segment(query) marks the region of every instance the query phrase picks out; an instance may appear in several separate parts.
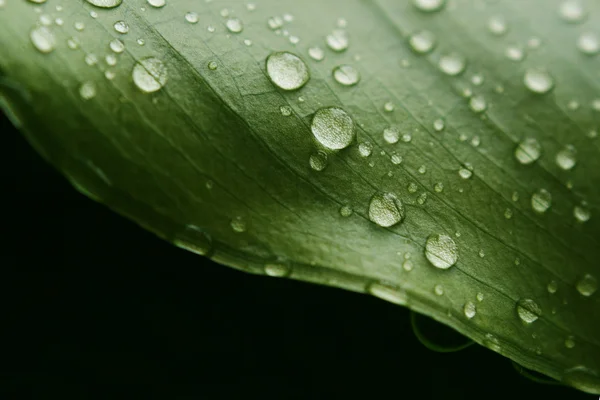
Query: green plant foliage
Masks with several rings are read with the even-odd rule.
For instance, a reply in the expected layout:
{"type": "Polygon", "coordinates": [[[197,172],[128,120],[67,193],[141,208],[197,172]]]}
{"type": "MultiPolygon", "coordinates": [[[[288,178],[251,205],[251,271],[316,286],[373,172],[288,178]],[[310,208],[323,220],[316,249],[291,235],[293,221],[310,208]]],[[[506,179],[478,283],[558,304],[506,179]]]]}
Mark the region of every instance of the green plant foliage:
{"type": "Polygon", "coordinates": [[[246,272],[296,279],[367,293],[426,314],[523,366],[590,393],[600,393],[600,265],[600,143],[596,137],[600,119],[600,3],[592,0],[258,0],[254,3],[222,0],[48,1],[0,0],[0,104],[33,146],[79,190],[175,244],[246,272]]]}

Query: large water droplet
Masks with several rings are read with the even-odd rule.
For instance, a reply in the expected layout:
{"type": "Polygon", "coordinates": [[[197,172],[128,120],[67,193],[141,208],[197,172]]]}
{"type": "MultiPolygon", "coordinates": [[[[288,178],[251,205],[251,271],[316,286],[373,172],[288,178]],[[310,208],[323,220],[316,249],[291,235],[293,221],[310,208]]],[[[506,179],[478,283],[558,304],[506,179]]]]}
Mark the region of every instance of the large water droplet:
{"type": "Polygon", "coordinates": [[[596,278],[589,274],[587,274],[577,282],[576,287],[578,292],[582,295],[588,297],[593,295],[597,291],[598,283],[596,278]]]}
{"type": "Polygon", "coordinates": [[[532,195],[531,199],[531,203],[533,210],[539,213],[543,213],[547,211],[551,207],[552,203],[552,196],[546,189],[540,189],[532,195]]]}
{"type": "Polygon", "coordinates": [[[447,269],[455,265],[459,257],[457,245],[451,237],[443,234],[432,234],[426,239],[425,250],[425,255],[428,260],[434,267],[442,269],[447,269]]]}
{"type": "Polygon", "coordinates": [[[570,170],[576,165],[577,161],[577,152],[574,146],[570,145],[567,145],[557,153],[555,160],[557,164],[561,169],[566,170],[570,170]]]}
{"type": "Polygon", "coordinates": [[[554,80],[550,74],[544,69],[538,68],[530,68],[525,72],[524,79],[524,83],[527,88],[531,91],[535,93],[544,94],[550,91],[554,86],[554,80]]]}
{"type": "Polygon", "coordinates": [[[297,90],[306,84],[310,77],[308,68],[304,61],[294,54],[287,52],[274,52],[267,57],[266,64],[267,73],[271,81],[278,87],[284,90],[297,90]]]}
{"type": "Polygon", "coordinates": [[[360,79],[360,75],[357,69],[352,66],[348,65],[341,65],[333,68],[333,76],[336,81],[341,84],[345,86],[352,86],[357,84],[360,79]]]}
{"type": "Polygon", "coordinates": [[[180,234],[177,237],[173,242],[176,246],[192,252],[199,255],[206,256],[212,251],[212,237],[202,229],[194,225],[187,225],[184,231],[180,234]]]}
{"type": "Polygon", "coordinates": [[[158,91],[166,84],[168,77],[167,69],[166,68],[162,61],[154,57],[149,57],[139,61],[134,67],[132,73],[132,77],[135,84],[143,93],[150,93],[158,91]]]}
{"type": "Polygon", "coordinates": [[[469,301],[464,304],[463,311],[464,315],[469,319],[471,319],[475,317],[476,313],[476,304],[471,301],[469,301]]]}
{"type": "Polygon", "coordinates": [[[345,51],[348,48],[349,42],[347,34],[344,30],[338,30],[333,31],[332,33],[326,36],[326,42],[329,48],[334,51],[339,52],[345,51]]]}
{"type": "Polygon", "coordinates": [[[413,4],[420,10],[426,12],[434,12],[439,10],[443,8],[446,2],[446,0],[413,0],[413,4]]]}
{"type": "Polygon", "coordinates": [[[530,164],[538,160],[541,155],[542,148],[539,142],[534,138],[527,138],[520,142],[516,149],[514,154],[519,163],[526,165],[530,164]]]}
{"type": "Polygon", "coordinates": [[[370,220],[380,226],[385,227],[390,227],[399,223],[404,219],[405,215],[404,207],[402,202],[394,193],[377,193],[371,198],[368,212],[370,220]]]}
{"type": "Polygon", "coordinates": [[[122,2],[122,0],[86,0],[88,3],[101,8],[113,8],[119,6],[122,2]]]}
{"type": "Polygon", "coordinates": [[[311,130],[317,141],[325,147],[334,150],[338,150],[343,149],[350,145],[353,141],[355,136],[354,123],[350,116],[342,109],[335,107],[327,107],[318,110],[314,115],[311,126],[311,130]]]}
{"type": "Polygon", "coordinates": [[[436,44],[436,38],[434,34],[430,31],[426,30],[422,30],[411,35],[409,39],[409,43],[412,49],[416,52],[420,54],[424,54],[428,53],[433,50],[436,44]]]}
{"type": "Polygon", "coordinates": [[[542,310],[541,309],[534,300],[525,298],[527,299],[521,299],[517,302],[516,307],[517,313],[520,319],[527,324],[535,322],[542,314],[542,310]]]}
{"type": "Polygon", "coordinates": [[[30,38],[32,42],[36,49],[43,53],[49,53],[53,51],[55,47],[55,38],[53,34],[47,26],[43,26],[33,29],[30,33],[30,38]]]}
{"type": "Polygon", "coordinates": [[[461,55],[457,53],[450,53],[440,57],[438,64],[439,67],[442,72],[450,76],[455,76],[461,74],[465,70],[466,66],[466,59],[461,55]]]}
{"type": "Polygon", "coordinates": [[[373,282],[368,286],[367,291],[372,295],[379,298],[392,303],[399,305],[407,305],[408,297],[406,293],[403,289],[395,287],[391,285],[383,283],[373,282]]]}

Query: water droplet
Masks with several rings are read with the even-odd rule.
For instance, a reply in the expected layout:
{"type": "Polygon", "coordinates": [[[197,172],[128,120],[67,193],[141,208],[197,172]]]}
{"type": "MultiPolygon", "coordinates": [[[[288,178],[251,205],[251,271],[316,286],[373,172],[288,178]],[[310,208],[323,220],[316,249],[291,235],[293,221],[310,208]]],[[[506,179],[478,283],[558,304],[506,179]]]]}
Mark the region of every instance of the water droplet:
{"type": "Polygon", "coordinates": [[[479,292],[478,292],[476,296],[477,301],[481,302],[483,301],[485,297],[483,293],[479,292]]]}
{"type": "Polygon", "coordinates": [[[517,313],[520,319],[524,322],[528,324],[535,322],[542,314],[542,310],[534,300],[525,298],[527,299],[521,299],[517,302],[516,307],[517,313]]]}
{"type": "Polygon", "coordinates": [[[573,212],[574,217],[580,222],[586,222],[591,218],[591,214],[589,209],[582,204],[574,207],[573,212]]]}
{"type": "Polygon", "coordinates": [[[395,153],[393,153],[391,157],[391,161],[394,165],[398,165],[402,163],[403,159],[402,156],[399,155],[395,153]]]}
{"type": "Polygon", "coordinates": [[[507,26],[506,22],[503,17],[499,16],[494,16],[489,19],[488,24],[488,28],[491,33],[498,36],[503,35],[507,32],[507,26]]]}
{"type": "Polygon", "coordinates": [[[207,65],[209,69],[213,71],[217,69],[218,68],[218,64],[214,61],[210,61],[207,65]]]}
{"type": "Polygon", "coordinates": [[[122,53],[125,49],[125,47],[123,43],[118,39],[113,39],[109,44],[109,46],[112,51],[116,53],[122,53]]]}
{"type": "Polygon", "coordinates": [[[554,80],[550,74],[544,69],[538,68],[530,68],[525,72],[524,79],[524,83],[527,88],[532,92],[540,94],[544,94],[550,91],[554,86],[554,80]]]}
{"type": "Polygon", "coordinates": [[[46,2],[46,0],[29,0],[29,2],[36,4],[42,4],[46,2]]]}
{"type": "Polygon", "coordinates": [[[587,55],[593,55],[597,54],[600,50],[600,39],[592,33],[588,32],[580,35],[577,41],[577,48],[583,53],[587,55]]]}
{"type": "Polygon", "coordinates": [[[276,263],[278,264],[266,264],[264,269],[266,274],[267,275],[273,277],[284,277],[289,276],[291,272],[291,268],[287,265],[283,264],[276,263]]]}
{"type": "Polygon", "coordinates": [[[234,232],[238,233],[242,233],[246,231],[247,227],[247,225],[243,217],[239,216],[238,216],[231,220],[230,225],[234,232]]]}
{"type": "Polygon", "coordinates": [[[451,237],[443,234],[431,234],[427,239],[425,246],[425,255],[428,260],[434,267],[442,269],[447,269],[455,265],[459,257],[457,245],[451,237]]]}
{"type": "Polygon", "coordinates": [[[321,171],[325,169],[327,165],[328,157],[326,153],[322,151],[318,151],[310,156],[309,161],[310,166],[313,170],[317,171],[321,171]]]}
{"type": "Polygon", "coordinates": [[[367,292],[374,296],[389,302],[399,305],[406,305],[408,300],[408,296],[404,290],[388,284],[376,282],[372,282],[367,288],[367,292]]]}
{"type": "Polygon", "coordinates": [[[55,38],[53,34],[47,26],[43,26],[33,29],[30,33],[30,38],[33,44],[37,50],[43,53],[49,53],[53,51],[55,47],[55,38]]]}
{"type": "Polygon", "coordinates": [[[484,341],[484,345],[490,349],[497,352],[501,351],[501,346],[499,341],[493,334],[489,333],[486,333],[484,341]]]}
{"type": "Polygon", "coordinates": [[[334,51],[339,52],[345,51],[348,48],[349,42],[346,32],[343,30],[338,29],[329,34],[326,38],[326,42],[329,48],[334,51]]]}
{"type": "Polygon", "coordinates": [[[566,338],[564,343],[566,348],[571,349],[575,347],[575,338],[572,336],[570,336],[566,338]]]}
{"type": "Polygon", "coordinates": [[[199,255],[206,256],[212,251],[212,237],[206,232],[200,228],[194,225],[187,225],[185,229],[174,241],[174,245],[199,255]]]}
{"type": "Polygon", "coordinates": [[[139,37],[136,41],[137,44],[141,46],[143,46],[145,43],[144,39],[140,38],[139,37]]]}
{"type": "Polygon", "coordinates": [[[426,30],[422,30],[411,35],[409,39],[409,43],[412,49],[416,52],[420,54],[424,54],[428,53],[433,50],[436,44],[436,38],[434,34],[430,31],[426,30]]]}
{"type": "Polygon", "coordinates": [[[463,311],[465,316],[469,319],[471,319],[475,317],[476,313],[476,304],[471,301],[469,301],[464,304],[463,311]]]}
{"type": "Polygon", "coordinates": [[[352,215],[353,213],[353,211],[351,207],[347,205],[345,205],[341,207],[339,211],[341,216],[344,217],[348,217],[352,215]]]}
{"type": "Polygon", "coordinates": [[[166,84],[168,77],[167,69],[166,68],[162,61],[154,57],[149,57],[139,61],[133,68],[132,75],[133,80],[138,89],[145,93],[150,93],[158,91],[166,84]]]}
{"type": "Polygon", "coordinates": [[[511,219],[513,215],[513,211],[511,209],[507,208],[506,210],[505,208],[504,217],[507,219],[511,219]]]}
{"type": "Polygon", "coordinates": [[[340,150],[349,146],[353,141],[355,136],[354,123],[350,116],[342,109],[335,107],[326,107],[318,110],[315,114],[312,121],[311,128],[312,133],[320,144],[329,149],[336,150],[340,150]]]}
{"type": "Polygon", "coordinates": [[[393,103],[391,102],[386,102],[384,105],[384,111],[389,112],[390,112],[394,111],[395,107],[393,103]]]}
{"type": "Polygon", "coordinates": [[[166,2],[166,0],[147,0],[147,3],[151,6],[155,8],[160,8],[165,6],[166,2]]]}
{"type": "Polygon", "coordinates": [[[483,76],[479,74],[476,74],[472,76],[471,81],[475,86],[479,86],[483,84],[484,80],[483,76]]]}
{"type": "Polygon", "coordinates": [[[480,249],[478,253],[478,254],[480,258],[484,258],[485,257],[485,253],[483,249],[480,249]]]}
{"type": "Polygon", "coordinates": [[[290,106],[284,105],[282,107],[281,105],[279,109],[281,114],[286,117],[291,115],[292,113],[292,109],[290,106]]]}
{"type": "Polygon", "coordinates": [[[409,133],[404,133],[401,138],[403,142],[408,143],[412,141],[412,135],[409,133]]]}
{"type": "Polygon", "coordinates": [[[87,53],[84,59],[84,60],[87,65],[92,66],[97,64],[98,60],[97,56],[93,53],[89,53],[88,55],[87,53]]]}
{"type": "Polygon", "coordinates": [[[266,64],[267,72],[272,83],[284,90],[297,90],[306,84],[310,78],[308,68],[302,59],[292,53],[286,52],[273,52],[267,57],[266,64]]]}
{"type": "Polygon", "coordinates": [[[414,268],[414,266],[411,260],[405,260],[402,265],[403,269],[408,272],[412,271],[414,268]]]}
{"type": "Polygon", "coordinates": [[[82,22],[75,22],[74,27],[77,31],[83,31],[85,27],[85,24],[82,22]]]}
{"type": "Polygon", "coordinates": [[[308,53],[311,58],[316,61],[321,61],[325,58],[325,53],[322,48],[316,46],[308,49],[308,53]]]}
{"type": "Polygon", "coordinates": [[[378,225],[382,227],[390,227],[399,223],[405,218],[405,212],[403,204],[401,200],[397,198],[397,196],[392,193],[377,193],[371,198],[368,212],[370,220],[378,225]]]}
{"type": "Polygon", "coordinates": [[[519,196],[518,191],[517,193],[516,191],[512,193],[511,198],[513,202],[517,202],[519,200],[519,196]]]}
{"type": "Polygon", "coordinates": [[[582,295],[587,297],[591,296],[596,292],[598,284],[596,278],[590,274],[586,274],[584,277],[577,282],[576,287],[577,291],[582,295]]]}
{"type": "Polygon", "coordinates": [[[368,142],[363,142],[359,144],[359,154],[363,157],[369,157],[372,153],[373,147],[372,143],[368,142]]]}
{"type": "Polygon", "coordinates": [[[443,119],[436,119],[433,124],[434,130],[438,132],[441,132],[445,127],[445,123],[443,119]]]}
{"type": "Polygon", "coordinates": [[[505,56],[510,60],[518,62],[523,60],[525,56],[524,50],[519,47],[515,46],[509,46],[505,51],[505,56]]]}
{"type": "Polygon", "coordinates": [[[472,171],[466,168],[460,168],[458,172],[460,177],[463,179],[469,179],[473,176],[472,171]]]}
{"type": "Polygon", "coordinates": [[[233,33],[239,33],[243,31],[243,24],[241,20],[237,18],[231,18],[226,21],[226,26],[229,31],[233,33]]]}
{"type": "Polygon", "coordinates": [[[128,24],[124,21],[118,21],[113,24],[114,28],[118,33],[125,34],[129,32],[129,28],[128,24]]]}
{"type": "Polygon", "coordinates": [[[567,145],[557,153],[555,160],[557,164],[561,169],[565,170],[569,170],[573,168],[576,164],[577,160],[577,153],[575,147],[571,145],[567,145]]]}
{"type": "Polygon", "coordinates": [[[333,68],[333,76],[336,81],[341,84],[345,86],[352,86],[357,84],[360,79],[360,75],[358,71],[353,66],[347,65],[341,65],[333,68]]]}
{"type": "Polygon", "coordinates": [[[558,287],[558,283],[554,280],[553,280],[547,285],[547,289],[550,294],[553,294],[557,292],[558,287]]]}
{"type": "Polygon", "coordinates": [[[438,284],[437,283],[434,287],[434,293],[439,296],[445,295],[444,294],[444,289],[442,285],[438,284]]]}
{"type": "Polygon", "coordinates": [[[478,95],[470,98],[469,105],[472,111],[476,113],[480,113],[486,110],[487,109],[487,105],[486,101],[484,97],[480,95],[478,95]]]}
{"type": "Polygon", "coordinates": [[[514,155],[518,162],[524,165],[528,165],[538,160],[541,155],[542,148],[540,144],[536,139],[532,138],[527,138],[521,141],[515,150],[514,155]]]}
{"type": "Polygon", "coordinates": [[[446,2],[446,0],[413,0],[413,4],[420,10],[426,12],[434,12],[439,10],[443,8],[446,2]]]}
{"type": "Polygon", "coordinates": [[[533,210],[539,213],[543,213],[547,211],[551,207],[552,201],[552,196],[546,189],[540,189],[532,195],[531,199],[531,203],[533,210]]]}
{"type": "Polygon", "coordinates": [[[456,76],[460,74],[465,70],[466,66],[466,59],[461,55],[457,53],[449,53],[440,57],[438,65],[441,71],[446,74],[450,76],[456,76]]]}
{"type": "Polygon", "coordinates": [[[187,22],[193,24],[194,24],[198,23],[199,19],[198,14],[194,12],[187,12],[184,17],[187,22]]]}
{"type": "Polygon", "coordinates": [[[88,3],[101,8],[113,8],[119,6],[122,2],[122,0],[86,0],[88,3]]]}
{"type": "Polygon", "coordinates": [[[442,182],[438,182],[434,184],[434,191],[438,193],[440,193],[444,190],[444,186],[442,182]]]}
{"type": "Polygon", "coordinates": [[[394,144],[398,142],[400,135],[398,128],[394,127],[388,127],[384,129],[383,134],[384,139],[387,143],[394,144]]]}
{"type": "Polygon", "coordinates": [[[88,81],[79,86],[79,93],[82,99],[84,100],[88,100],[93,98],[96,94],[96,87],[95,83],[91,81],[88,81]]]}
{"type": "Polygon", "coordinates": [[[586,13],[580,1],[578,0],[567,0],[562,2],[559,8],[559,14],[564,21],[571,23],[578,23],[584,20],[586,16],[586,13]]]}
{"type": "Polygon", "coordinates": [[[112,54],[107,54],[105,57],[105,62],[110,66],[114,66],[116,65],[118,60],[117,59],[116,55],[112,54]]]}

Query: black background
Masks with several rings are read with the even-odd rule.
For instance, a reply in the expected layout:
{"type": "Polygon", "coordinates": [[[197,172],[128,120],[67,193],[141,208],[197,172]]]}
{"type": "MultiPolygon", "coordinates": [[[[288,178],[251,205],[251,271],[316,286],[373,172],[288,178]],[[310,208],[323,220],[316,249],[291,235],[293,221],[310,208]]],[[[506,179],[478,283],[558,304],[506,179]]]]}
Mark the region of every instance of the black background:
{"type": "MultiPolygon", "coordinates": [[[[0,390],[7,399],[74,399],[127,397],[150,399],[320,399],[353,398],[451,399],[497,399],[533,397],[541,399],[597,399],[566,387],[537,384],[517,374],[508,359],[476,345],[457,353],[439,354],[425,348],[413,335],[407,310],[364,295],[295,281],[250,275],[224,267],[165,243],[128,220],[76,192],[66,180],[36,154],[21,135],[2,116],[3,152],[0,169],[4,185],[3,198],[9,202],[4,208],[5,249],[1,252],[3,293],[9,295],[2,305],[0,390]]],[[[424,333],[442,343],[456,343],[464,340],[448,328],[421,318],[424,333]]]]}

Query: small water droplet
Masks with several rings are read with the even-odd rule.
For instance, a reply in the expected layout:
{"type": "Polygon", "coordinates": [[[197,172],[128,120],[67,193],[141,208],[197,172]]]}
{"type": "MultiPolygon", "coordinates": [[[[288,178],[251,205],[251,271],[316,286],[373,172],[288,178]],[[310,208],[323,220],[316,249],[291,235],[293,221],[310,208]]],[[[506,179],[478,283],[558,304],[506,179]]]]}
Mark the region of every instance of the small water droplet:
{"type": "Polygon", "coordinates": [[[48,53],[52,52],[55,48],[55,39],[54,35],[47,26],[42,26],[34,29],[30,32],[30,38],[35,48],[39,51],[43,53],[48,53]]]}
{"type": "Polygon", "coordinates": [[[577,291],[582,295],[588,297],[593,295],[597,291],[598,283],[596,278],[589,274],[587,274],[577,282],[576,287],[577,291]]]}
{"type": "Polygon", "coordinates": [[[88,3],[100,8],[113,8],[119,6],[122,2],[122,0],[86,0],[88,3]]]}
{"type": "Polygon", "coordinates": [[[360,73],[353,66],[347,65],[341,65],[333,68],[333,76],[336,81],[337,82],[345,86],[351,86],[355,85],[359,82],[360,78],[360,73]]]}
{"type": "Polygon", "coordinates": [[[478,253],[478,254],[480,258],[484,258],[485,257],[485,253],[483,249],[480,249],[478,253]]]}
{"type": "Polygon", "coordinates": [[[96,87],[95,83],[91,81],[87,81],[80,85],[79,89],[79,93],[82,99],[84,100],[88,100],[93,98],[96,94],[96,87]]]}
{"type": "Polygon", "coordinates": [[[214,71],[215,70],[219,67],[218,66],[217,62],[213,61],[210,61],[207,65],[209,69],[210,70],[214,71]]]}
{"type": "Polygon", "coordinates": [[[416,193],[418,189],[418,187],[416,183],[412,182],[408,185],[407,189],[409,192],[410,193],[416,193]]]}
{"type": "Polygon", "coordinates": [[[408,297],[405,291],[402,289],[385,283],[373,282],[367,288],[367,292],[374,296],[397,305],[407,305],[408,297]]]}
{"type": "Polygon", "coordinates": [[[447,269],[455,265],[458,260],[459,255],[457,246],[454,240],[449,236],[442,234],[431,234],[427,239],[425,246],[425,255],[428,260],[434,267],[442,269],[447,269]]]}
{"type": "Polygon", "coordinates": [[[292,109],[290,106],[284,105],[282,107],[281,105],[279,109],[281,114],[286,117],[291,115],[292,113],[292,109]]]}
{"type": "Polygon", "coordinates": [[[147,3],[151,6],[155,8],[160,8],[165,6],[166,4],[166,0],[147,0],[147,3]]]}
{"type": "MultiPolygon", "coordinates": [[[[194,24],[198,23],[199,19],[199,17],[197,13],[193,12],[187,12],[184,17],[187,22],[193,24],[194,24]]],[[[214,28],[213,29],[214,31],[214,28]]]]}
{"type": "Polygon", "coordinates": [[[371,198],[368,212],[370,220],[378,225],[382,227],[390,227],[399,223],[404,219],[405,215],[404,207],[402,202],[394,193],[377,193],[371,198]]]}
{"type": "Polygon", "coordinates": [[[556,155],[555,160],[557,164],[561,169],[566,170],[570,170],[576,165],[577,161],[577,153],[575,147],[571,145],[565,145],[556,155]]]}
{"type": "Polygon", "coordinates": [[[411,260],[405,260],[402,265],[403,269],[408,272],[412,271],[414,268],[414,266],[411,260]]]}
{"type": "Polygon", "coordinates": [[[434,12],[439,10],[443,8],[446,2],[446,0],[413,0],[413,4],[420,10],[426,12],[434,12]]]}
{"type": "Polygon", "coordinates": [[[98,60],[97,56],[93,53],[89,53],[88,55],[87,53],[84,59],[84,60],[87,65],[92,66],[97,64],[98,60]]]}
{"type": "Polygon", "coordinates": [[[112,51],[116,53],[122,53],[125,49],[125,47],[123,43],[118,39],[113,39],[109,44],[109,46],[112,51]]]}
{"type": "Polygon", "coordinates": [[[341,216],[344,217],[348,217],[352,215],[353,213],[353,211],[351,207],[347,205],[345,205],[341,207],[339,211],[341,216]]]}
{"type": "Polygon", "coordinates": [[[326,107],[318,110],[314,115],[311,126],[311,131],[319,143],[325,147],[334,150],[340,150],[349,146],[354,140],[355,134],[354,123],[350,116],[342,109],[335,107],[326,107]]]}
{"type": "Polygon", "coordinates": [[[434,287],[434,292],[437,296],[441,296],[444,295],[444,289],[442,285],[438,284],[437,283],[434,287]]]}
{"type": "Polygon", "coordinates": [[[399,155],[395,153],[393,153],[391,157],[391,161],[394,165],[398,165],[402,163],[403,159],[402,156],[399,155]]]}
{"type": "Polygon", "coordinates": [[[558,283],[554,280],[550,281],[547,286],[547,291],[551,294],[553,294],[557,292],[558,287],[558,283]]]}
{"type": "Polygon", "coordinates": [[[499,352],[501,351],[501,346],[499,341],[493,334],[489,333],[488,332],[485,336],[484,343],[485,346],[494,351],[499,352]]]}
{"type": "Polygon", "coordinates": [[[369,157],[372,153],[373,147],[372,143],[368,142],[361,142],[358,147],[359,147],[359,154],[363,157],[369,157]]]}
{"type": "Polygon", "coordinates": [[[168,77],[167,69],[166,68],[162,61],[154,57],[149,57],[139,61],[133,68],[132,75],[133,80],[138,89],[145,93],[150,93],[158,91],[166,84],[168,77]]]}
{"type": "Polygon", "coordinates": [[[273,84],[284,90],[297,90],[306,84],[310,77],[308,68],[302,59],[292,53],[286,52],[272,52],[267,58],[266,63],[266,67],[268,75],[273,84]]]}
{"type": "Polygon", "coordinates": [[[433,50],[436,44],[436,37],[431,31],[423,30],[412,34],[409,39],[409,43],[412,49],[416,52],[420,54],[424,54],[428,53],[433,50]]]}
{"type": "Polygon", "coordinates": [[[450,76],[456,76],[460,74],[465,70],[466,66],[466,59],[461,55],[457,53],[450,53],[444,55],[440,57],[438,65],[441,71],[446,74],[450,76]]]}
{"type": "Polygon", "coordinates": [[[394,127],[386,127],[383,132],[383,136],[385,141],[390,144],[394,144],[398,142],[400,135],[398,128],[394,127]]]}
{"type": "Polygon", "coordinates": [[[389,112],[393,112],[395,108],[394,104],[391,102],[386,102],[384,105],[384,111],[389,112]]]}
{"type": "Polygon", "coordinates": [[[516,307],[517,313],[520,319],[524,322],[528,324],[535,322],[542,314],[542,310],[537,304],[536,302],[531,299],[525,298],[526,299],[521,299],[517,302],[516,307]]]}
{"type": "Polygon", "coordinates": [[[326,36],[326,42],[329,48],[334,51],[339,52],[345,51],[349,47],[349,42],[347,34],[344,30],[336,29],[330,34],[326,36]]]}
{"type": "Polygon", "coordinates": [[[433,124],[434,130],[438,132],[441,132],[445,127],[445,123],[443,119],[436,119],[433,124]]]}
{"type": "Polygon", "coordinates": [[[475,318],[476,314],[476,304],[471,301],[469,301],[464,304],[463,311],[464,315],[469,319],[475,318]]]}
{"type": "Polygon", "coordinates": [[[470,97],[469,106],[474,113],[480,113],[486,110],[487,109],[487,105],[486,101],[484,97],[480,95],[470,97]]]}
{"type": "Polygon", "coordinates": [[[266,276],[267,275],[273,277],[286,277],[290,275],[291,273],[291,268],[287,265],[285,264],[276,263],[272,264],[266,264],[264,268],[266,276]]]}
{"type": "Polygon", "coordinates": [[[434,191],[438,193],[440,193],[444,190],[444,186],[442,182],[438,182],[434,184],[434,191]]]}
{"type": "Polygon", "coordinates": [[[229,31],[233,33],[239,33],[243,31],[243,24],[241,20],[237,18],[231,18],[226,21],[226,26],[229,31]]]}
{"type": "Polygon", "coordinates": [[[308,53],[311,58],[316,61],[321,61],[325,58],[325,53],[321,47],[315,46],[316,47],[311,47],[308,49],[308,53]]]}
{"type": "Polygon", "coordinates": [[[466,168],[460,168],[458,172],[460,177],[463,179],[469,179],[471,178],[473,174],[472,171],[466,168]]]}
{"type": "Polygon", "coordinates": [[[247,225],[243,217],[239,216],[238,216],[231,220],[230,225],[234,232],[238,233],[242,233],[246,231],[247,227],[247,225]]]}
{"type": "Polygon", "coordinates": [[[500,16],[494,16],[489,19],[488,24],[488,28],[491,33],[498,36],[504,35],[507,32],[508,28],[506,22],[504,18],[500,16]]]}
{"type": "Polygon", "coordinates": [[[559,14],[564,21],[571,23],[578,23],[584,20],[586,16],[586,13],[583,6],[579,0],[566,0],[561,3],[559,9],[559,14]]]}
{"type": "Polygon", "coordinates": [[[510,46],[506,48],[505,52],[505,56],[509,59],[516,62],[522,61],[525,57],[525,53],[522,48],[515,46],[510,46]]]}
{"type": "Polygon", "coordinates": [[[481,302],[483,301],[485,297],[483,293],[479,292],[478,292],[476,296],[477,301],[481,302]]]}
{"type": "Polygon", "coordinates": [[[541,155],[542,148],[539,142],[534,138],[526,138],[522,141],[521,141],[515,150],[514,155],[518,162],[524,165],[530,164],[538,160],[541,155]]]}
{"type": "Polygon", "coordinates": [[[524,79],[524,83],[527,88],[532,92],[540,94],[544,94],[550,91],[554,86],[554,80],[550,74],[544,69],[538,68],[530,68],[525,72],[524,79]]]}
{"type": "Polygon", "coordinates": [[[212,237],[206,232],[200,228],[194,225],[187,225],[182,233],[173,241],[174,245],[199,255],[206,256],[211,252],[213,246],[212,241],[212,237]]]}
{"type": "Polygon", "coordinates": [[[504,217],[507,219],[511,219],[513,215],[513,211],[509,208],[507,208],[506,210],[505,208],[504,217]]]}
{"type": "Polygon", "coordinates": [[[125,34],[129,32],[129,28],[128,24],[124,21],[121,20],[114,23],[113,27],[118,33],[125,34]]]}
{"type": "Polygon", "coordinates": [[[571,349],[575,347],[575,340],[574,336],[570,336],[566,338],[564,344],[566,348],[571,349]]]}
{"type": "Polygon", "coordinates": [[[552,203],[552,196],[546,189],[540,189],[532,195],[531,200],[531,205],[534,211],[539,213],[543,213],[547,211],[551,207],[552,203]]]}
{"type": "Polygon", "coordinates": [[[327,165],[327,163],[328,157],[326,153],[322,151],[318,151],[310,156],[309,161],[310,166],[313,170],[317,171],[321,171],[325,169],[327,165]]]}
{"type": "Polygon", "coordinates": [[[582,205],[578,205],[574,207],[573,212],[574,217],[580,222],[586,222],[591,218],[591,214],[589,209],[583,204],[582,205]]]}

